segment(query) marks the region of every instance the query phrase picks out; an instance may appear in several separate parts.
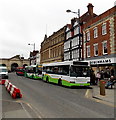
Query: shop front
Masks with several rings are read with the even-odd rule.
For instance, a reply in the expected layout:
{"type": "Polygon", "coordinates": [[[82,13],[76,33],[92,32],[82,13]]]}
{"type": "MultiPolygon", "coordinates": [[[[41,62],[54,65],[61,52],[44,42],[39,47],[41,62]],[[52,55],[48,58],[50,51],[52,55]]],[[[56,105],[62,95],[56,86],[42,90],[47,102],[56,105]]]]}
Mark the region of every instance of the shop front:
{"type": "Polygon", "coordinates": [[[111,57],[110,55],[110,57],[106,57],[102,56],[103,57],[95,57],[97,58],[94,57],[93,59],[91,58],[87,60],[84,60],[90,63],[91,69],[91,77],[90,75],[91,79],[91,83],[94,84],[95,84],[97,74],[99,73],[100,75],[100,79],[102,80],[106,80],[104,79],[108,80],[111,76],[114,76],[116,79],[116,61],[115,63],[116,59],[115,57],[111,57]]]}
{"type": "Polygon", "coordinates": [[[106,58],[90,60],[90,64],[92,68],[92,71],[93,69],[95,76],[97,73],[98,71],[101,75],[101,79],[108,78],[110,78],[112,76],[116,76],[116,62],[115,64],[116,58],[114,57],[112,58],[106,58]]]}

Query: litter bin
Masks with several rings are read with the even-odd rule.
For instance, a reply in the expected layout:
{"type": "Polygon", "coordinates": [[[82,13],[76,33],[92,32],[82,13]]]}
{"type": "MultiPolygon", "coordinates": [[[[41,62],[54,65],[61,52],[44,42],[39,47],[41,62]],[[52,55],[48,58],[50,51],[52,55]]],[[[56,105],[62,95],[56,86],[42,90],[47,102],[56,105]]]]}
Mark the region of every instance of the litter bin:
{"type": "Polygon", "coordinates": [[[105,84],[106,84],[105,80],[100,80],[100,95],[106,96],[105,95],[105,84]]]}

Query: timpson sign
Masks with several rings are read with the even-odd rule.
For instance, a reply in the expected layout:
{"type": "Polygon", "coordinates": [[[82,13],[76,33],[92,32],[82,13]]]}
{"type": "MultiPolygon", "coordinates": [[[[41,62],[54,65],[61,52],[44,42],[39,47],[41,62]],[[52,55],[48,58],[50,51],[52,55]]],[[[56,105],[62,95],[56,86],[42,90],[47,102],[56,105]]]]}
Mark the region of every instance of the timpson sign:
{"type": "Polygon", "coordinates": [[[102,59],[98,60],[90,61],[90,65],[101,64],[108,64],[113,63],[114,60],[112,59],[102,59]]]}

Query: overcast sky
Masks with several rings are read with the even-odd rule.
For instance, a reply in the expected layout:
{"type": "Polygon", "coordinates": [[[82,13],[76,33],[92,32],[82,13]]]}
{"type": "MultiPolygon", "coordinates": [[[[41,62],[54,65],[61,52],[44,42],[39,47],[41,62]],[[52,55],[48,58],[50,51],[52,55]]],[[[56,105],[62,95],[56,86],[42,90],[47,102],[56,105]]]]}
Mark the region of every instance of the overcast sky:
{"type": "Polygon", "coordinates": [[[93,12],[97,14],[97,15],[101,14],[114,6],[114,1],[116,0],[0,0],[0,58],[8,58],[12,57],[16,55],[20,55],[26,58],[30,57],[29,56],[29,52],[33,50],[33,45],[28,45],[28,43],[32,44],[35,43],[36,45],[36,50],[40,50],[40,46],[42,41],[43,41],[45,35],[47,32],[47,36],[50,36],[52,33],[57,31],[65,25],[69,23],[72,18],[76,17],[76,14],[70,13],[66,13],[66,10],[69,9],[76,12],[79,8],[80,9],[80,13],[81,15],[87,12],[87,7],[88,3],[92,3],[94,6],[93,12]]]}

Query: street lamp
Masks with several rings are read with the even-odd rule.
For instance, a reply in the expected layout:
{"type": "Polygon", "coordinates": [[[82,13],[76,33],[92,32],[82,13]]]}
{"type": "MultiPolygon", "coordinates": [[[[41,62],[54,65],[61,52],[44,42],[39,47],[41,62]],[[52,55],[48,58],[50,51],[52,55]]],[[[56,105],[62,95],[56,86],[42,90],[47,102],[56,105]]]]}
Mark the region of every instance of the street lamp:
{"type": "Polygon", "coordinates": [[[30,44],[27,45],[32,45],[34,48],[34,52],[35,50],[35,43],[33,44],[28,43],[30,44]]]}
{"type": "Polygon", "coordinates": [[[81,31],[80,26],[81,28],[80,23],[80,9],[78,9],[78,12],[75,12],[70,10],[66,10],[67,13],[73,13],[77,15],[78,17],[78,24],[79,30],[78,28],[79,32],[79,62],[81,59],[81,37],[82,35],[80,29],[81,31]]]}

